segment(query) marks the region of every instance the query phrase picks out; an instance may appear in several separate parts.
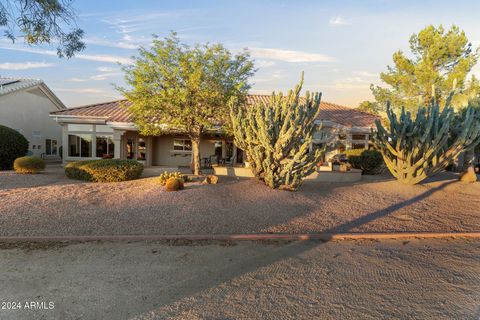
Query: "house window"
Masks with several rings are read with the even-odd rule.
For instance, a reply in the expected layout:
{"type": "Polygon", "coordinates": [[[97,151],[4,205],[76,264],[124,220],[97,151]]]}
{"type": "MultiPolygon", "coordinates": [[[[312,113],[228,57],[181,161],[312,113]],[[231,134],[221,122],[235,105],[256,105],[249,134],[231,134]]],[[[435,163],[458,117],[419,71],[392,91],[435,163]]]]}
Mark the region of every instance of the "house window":
{"type": "Polygon", "coordinates": [[[80,134],[74,135],[70,134],[72,135],[68,135],[68,157],[91,157],[92,151],[92,136],[87,134],[80,134]]]}
{"type": "Polygon", "coordinates": [[[109,135],[101,136],[97,135],[96,138],[96,157],[103,158],[113,158],[114,154],[114,147],[113,136],[109,135]]]}
{"type": "Polygon", "coordinates": [[[135,139],[131,138],[129,138],[128,140],[127,138],[126,149],[126,155],[127,159],[134,159],[135,157],[135,153],[136,143],[135,139]]]}
{"type": "Polygon", "coordinates": [[[364,134],[352,134],[352,140],[366,140],[366,135],[364,134]]]}
{"type": "Polygon", "coordinates": [[[141,138],[139,138],[138,141],[138,151],[137,160],[143,161],[146,160],[146,143],[145,139],[141,138]]]}
{"type": "Polygon", "coordinates": [[[46,155],[57,155],[57,140],[55,139],[46,139],[46,155]]]}
{"type": "Polygon", "coordinates": [[[192,145],[191,140],[187,139],[174,139],[174,141],[173,150],[178,151],[191,151],[192,149],[192,145]]]}

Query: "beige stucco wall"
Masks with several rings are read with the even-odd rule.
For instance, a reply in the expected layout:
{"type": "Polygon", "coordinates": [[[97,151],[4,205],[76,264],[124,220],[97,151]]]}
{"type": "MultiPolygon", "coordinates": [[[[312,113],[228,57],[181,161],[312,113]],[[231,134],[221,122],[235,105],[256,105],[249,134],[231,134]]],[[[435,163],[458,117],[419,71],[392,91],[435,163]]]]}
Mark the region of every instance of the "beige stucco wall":
{"type": "Polygon", "coordinates": [[[57,139],[57,149],[62,143],[62,133],[61,126],[55,121],[50,118],[49,114],[50,112],[59,110],[47,96],[39,88],[34,88],[29,90],[23,90],[0,96],[0,124],[17,130],[24,135],[29,142],[29,149],[35,156],[39,156],[46,151],[45,142],[46,139],[57,139]],[[40,134],[37,136],[32,135],[35,131],[40,134]],[[40,149],[38,149],[37,145],[40,145],[40,149]],[[35,144],[35,149],[32,148],[35,144]]]}
{"type": "MultiPolygon", "coordinates": [[[[153,137],[152,150],[153,152],[152,165],[157,166],[190,166],[191,160],[191,154],[178,154],[174,155],[173,150],[173,144],[174,136],[160,136],[158,137],[153,137]]],[[[200,157],[208,157],[215,154],[215,140],[202,139],[200,145],[200,157]]],[[[178,136],[174,139],[187,139],[189,138],[178,136]]]]}

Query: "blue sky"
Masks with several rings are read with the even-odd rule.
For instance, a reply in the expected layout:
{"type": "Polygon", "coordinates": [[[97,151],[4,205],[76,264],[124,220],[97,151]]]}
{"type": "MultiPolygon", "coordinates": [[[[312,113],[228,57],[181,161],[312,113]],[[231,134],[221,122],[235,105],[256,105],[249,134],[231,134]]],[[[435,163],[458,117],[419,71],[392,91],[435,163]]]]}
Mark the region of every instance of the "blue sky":
{"type": "MultiPolygon", "coordinates": [[[[474,45],[480,45],[479,1],[406,1],[384,0],[358,1],[308,1],[304,0],[288,1],[259,0],[255,1],[144,1],[76,0],[73,5],[79,15],[78,26],[85,31],[86,50],[70,60],[56,58],[54,46],[28,47],[20,41],[14,44],[5,39],[0,39],[0,76],[14,77],[41,78],[70,107],[120,98],[112,84],[123,85],[123,77],[117,62],[128,63],[139,45],[148,46],[152,35],[167,36],[171,30],[177,31],[182,41],[188,43],[221,42],[233,52],[249,47],[258,69],[252,81],[252,92],[269,93],[273,90],[287,90],[298,82],[301,71],[305,71],[305,89],[323,92],[323,100],[355,107],[361,101],[372,98],[369,89],[370,83],[379,84],[379,75],[391,61],[393,52],[400,49],[408,52],[408,41],[411,34],[430,24],[449,26],[454,23],[464,30],[474,45]]],[[[480,66],[472,72],[480,76],[480,66]]]]}

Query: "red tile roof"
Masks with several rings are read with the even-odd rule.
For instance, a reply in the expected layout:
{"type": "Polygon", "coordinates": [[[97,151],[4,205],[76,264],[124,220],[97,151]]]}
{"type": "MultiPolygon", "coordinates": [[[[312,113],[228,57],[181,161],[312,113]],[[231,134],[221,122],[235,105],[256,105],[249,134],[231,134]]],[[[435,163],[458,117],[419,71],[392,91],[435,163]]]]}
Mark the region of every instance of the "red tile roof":
{"type": "MultiPolygon", "coordinates": [[[[110,102],[88,105],[50,113],[56,115],[65,115],[83,117],[99,117],[111,122],[132,122],[132,117],[128,109],[130,102],[126,100],[119,100],[110,102]]],[[[330,121],[349,127],[373,127],[375,121],[378,117],[368,113],[358,111],[354,109],[326,102],[321,102],[319,120],[330,121]]],[[[269,102],[270,95],[247,95],[247,104],[254,104],[260,102],[269,102]]]]}

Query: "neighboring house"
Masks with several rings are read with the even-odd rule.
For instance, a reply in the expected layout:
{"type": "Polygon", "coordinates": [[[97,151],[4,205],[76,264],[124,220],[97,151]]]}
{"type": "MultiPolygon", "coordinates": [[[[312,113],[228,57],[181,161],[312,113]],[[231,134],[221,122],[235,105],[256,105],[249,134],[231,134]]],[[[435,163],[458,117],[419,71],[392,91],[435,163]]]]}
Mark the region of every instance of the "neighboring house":
{"type": "MultiPolygon", "coordinates": [[[[108,158],[135,159],[144,162],[145,166],[166,166],[170,167],[189,166],[191,161],[191,141],[183,134],[167,134],[159,136],[142,136],[136,128],[128,108],[129,102],[125,100],[115,101],[72,108],[51,113],[51,117],[63,127],[63,157],[64,161],[69,161],[83,159],[108,158]]],[[[376,116],[349,108],[329,103],[322,102],[320,115],[316,123],[325,131],[333,131],[338,134],[337,145],[333,153],[352,148],[369,148],[369,135],[373,127],[376,116]]],[[[220,130],[212,130],[202,137],[200,148],[201,159],[205,162],[214,162],[218,159],[227,164],[237,165],[245,162],[246,158],[242,150],[234,145],[232,137],[225,136],[220,130]]],[[[271,96],[263,95],[248,95],[247,100],[247,105],[262,101],[267,101],[271,96]]],[[[315,144],[322,144],[322,135],[315,133],[315,144]]]]}
{"type": "Polygon", "coordinates": [[[61,127],[50,117],[50,113],[66,109],[65,105],[61,102],[58,98],[46,85],[42,80],[28,79],[22,79],[0,78],[0,125],[7,126],[20,132],[29,142],[29,150],[28,154],[37,156],[45,159],[60,160],[59,149],[61,145],[62,133],[61,127]]]}

